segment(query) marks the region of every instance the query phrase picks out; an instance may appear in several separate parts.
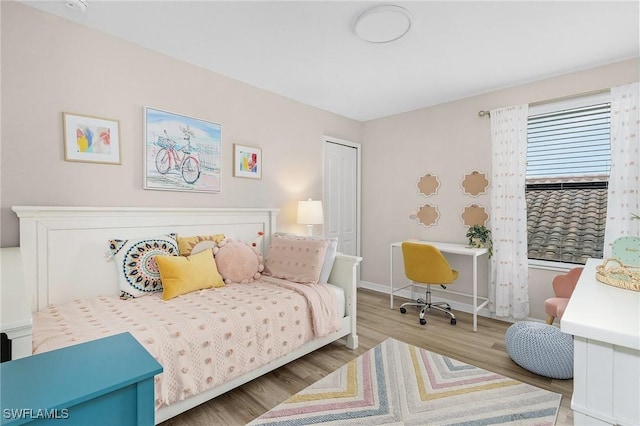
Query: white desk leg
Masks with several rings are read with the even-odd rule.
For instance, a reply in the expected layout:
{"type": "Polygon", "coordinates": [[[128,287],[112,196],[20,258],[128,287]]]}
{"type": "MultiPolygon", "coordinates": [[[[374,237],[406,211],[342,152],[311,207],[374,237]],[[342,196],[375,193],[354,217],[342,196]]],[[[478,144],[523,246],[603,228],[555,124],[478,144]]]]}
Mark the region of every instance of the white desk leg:
{"type": "Polygon", "coordinates": [[[477,333],[477,295],[478,275],[477,256],[474,255],[473,258],[473,331],[477,333]]]}
{"type": "Polygon", "coordinates": [[[394,309],[393,292],[394,294],[393,279],[393,249],[393,245],[390,245],[390,285],[390,309],[394,309]]]}

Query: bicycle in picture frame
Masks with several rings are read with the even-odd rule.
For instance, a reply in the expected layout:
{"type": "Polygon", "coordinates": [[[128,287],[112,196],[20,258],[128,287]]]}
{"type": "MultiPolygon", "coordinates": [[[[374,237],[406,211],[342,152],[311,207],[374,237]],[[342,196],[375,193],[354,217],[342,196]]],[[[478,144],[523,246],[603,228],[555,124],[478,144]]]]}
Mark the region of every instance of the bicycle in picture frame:
{"type": "Polygon", "coordinates": [[[192,153],[198,150],[191,146],[191,139],[196,134],[187,126],[180,126],[180,129],[184,135],[185,144],[181,146],[173,139],[168,136],[165,130],[163,135],[157,137],[156,145],[161,148],[156,155],[155,162],[156,170],[163,175],[167,174],[172,170],[179,170],[184,181],[189,184],[193,184],[199,179],[201,171],[199,159],[192,153]]]}

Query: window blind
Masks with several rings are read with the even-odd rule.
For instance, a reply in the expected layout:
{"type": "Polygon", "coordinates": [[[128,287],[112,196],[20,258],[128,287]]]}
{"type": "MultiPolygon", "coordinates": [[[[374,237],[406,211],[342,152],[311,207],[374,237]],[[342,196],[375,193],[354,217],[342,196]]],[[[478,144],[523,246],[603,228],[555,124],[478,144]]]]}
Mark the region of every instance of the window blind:
{"type": "Polygon", "coordinates": [[[528,123],[527,178],[546,178],[580,176],[609,175],[611,161],[610,148],[610,102],[544,113],[529,116],[528,123]]]}

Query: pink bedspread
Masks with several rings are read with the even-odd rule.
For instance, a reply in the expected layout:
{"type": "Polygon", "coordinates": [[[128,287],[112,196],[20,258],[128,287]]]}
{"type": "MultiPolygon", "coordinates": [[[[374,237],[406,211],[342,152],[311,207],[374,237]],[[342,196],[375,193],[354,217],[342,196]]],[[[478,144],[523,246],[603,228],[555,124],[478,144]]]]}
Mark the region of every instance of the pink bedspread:
{"type": "MultiPolygon", "coordinates": [[[[34,314],[33,353],[39,353],[127,331],[137,339],[163,367],[164,371],[155,378],[156,408],[193,396],[259,367],[296,349],[315,337],[328,334],[339,329],[341,320],[337,318],[335,296],[325,286],[307,286],[265,277],[262,281],[249,284],[233,284],[220,288],[192,293],[164,302],[158,294],[123,301],[116,297],[101,297],[89,300],[77,300],[61,306],[50,306],[47,310],[34,314]]],[[[123,364],[127,362],[127,353],[121,355],[123,364]]]]}

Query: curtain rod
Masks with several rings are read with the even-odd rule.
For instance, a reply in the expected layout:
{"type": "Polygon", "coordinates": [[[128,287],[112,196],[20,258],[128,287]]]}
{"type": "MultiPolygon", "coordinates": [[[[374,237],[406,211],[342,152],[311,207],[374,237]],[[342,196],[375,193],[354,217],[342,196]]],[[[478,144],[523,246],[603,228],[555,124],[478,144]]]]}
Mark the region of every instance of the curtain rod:
{"type": "MultiPolygon", "coordinates": [[[[546,100],[529,103],[529,106],[537,106],[576,98],[610,92],[610,88],[605,88],[607,89],[602,89],[570,95],[558,97],[546,100]]],[[[490,117],[490,110],[482,110],[478,112],[478,117],[490,117]]]]}

